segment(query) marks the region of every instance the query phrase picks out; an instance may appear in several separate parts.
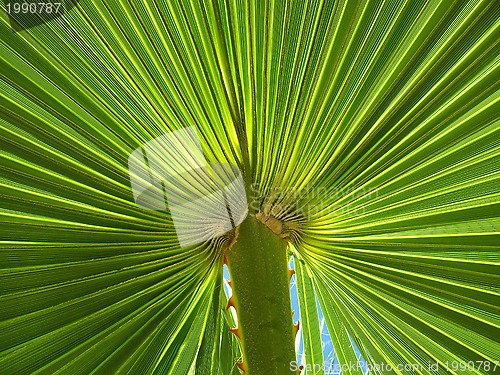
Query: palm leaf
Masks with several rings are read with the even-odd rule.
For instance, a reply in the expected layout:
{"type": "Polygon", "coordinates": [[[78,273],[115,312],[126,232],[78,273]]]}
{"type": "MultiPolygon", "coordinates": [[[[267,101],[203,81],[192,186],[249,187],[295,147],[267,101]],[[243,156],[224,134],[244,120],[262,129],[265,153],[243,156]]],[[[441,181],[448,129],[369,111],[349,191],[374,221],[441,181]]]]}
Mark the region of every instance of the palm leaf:
{"type": "MultiPolygon", "coordinates": [[[[316,301],[318,297],[340,365],[354,363],[361,354],[368,364],[440,364],[439,369],[397,370],[401,373],[461,373],[460,364],[476,361],[465,373],[492,373],[500,355],[500,220],[500,9],[494,1],[277,1],[216,1],[80,2],[61,17],[35,27],[14,32],[4,11],[0,23],[0,185],[2,225],[0,231],[0,373],[159,373],[234,374],[241,353],[238,341],[227,332],[235,324],[233,315],[223,311],[227,300],[222,291],[222,251],[220,238],[181,250],[170,213],[142,209],[133,202],[126,160],[133,150],[172,130],[196,125],[207,160],[237,164],[243,172],[248,193],[270,201],[274,216],[292,229],[290,250],[295,254],[306,364],[322,360],[316,301]]],[[[362,373],[358,368],[343,373],[362,373]]]]}

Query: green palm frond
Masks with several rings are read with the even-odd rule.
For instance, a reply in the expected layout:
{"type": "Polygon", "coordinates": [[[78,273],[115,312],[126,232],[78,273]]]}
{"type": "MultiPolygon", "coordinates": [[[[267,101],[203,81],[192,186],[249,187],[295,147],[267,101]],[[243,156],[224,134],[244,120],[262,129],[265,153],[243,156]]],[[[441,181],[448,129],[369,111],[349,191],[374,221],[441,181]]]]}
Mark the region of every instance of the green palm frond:
{"type": "MultiPolygon", "coordinates": [[[[238,339],[227,331],[236,324],[223,289],[222,260],[227,238],[218,238],[186,249],[180,248],[170,212],[145,210],[134,203],[126,161],[133,150],[170,131],[196,126],[207,161],[235,164],[242,170],[251,209],[270,215],[269,228],[287,240],[295,261],[306,366],[323,362],[317,303],[318,298],[340,364],[356,363],[360,354],[368,364],[439,364],[439,369],[394,370],[398,373],[494,373],[500,353],[500,6],[491,0],[447,1],[356,1],[346,0],[276,1],[244,0],[79,2],[68,13],[47,23],[14,33],[6,13],[0,10],[0,218],[0,374],[86,374],[93,373],[238,374],[235,364],[245,354],[238,339]],[[473,361],[474,368],[456,366],[473,361]]],[[[358,367],[343,374],[362,374],[358,367]]]]}

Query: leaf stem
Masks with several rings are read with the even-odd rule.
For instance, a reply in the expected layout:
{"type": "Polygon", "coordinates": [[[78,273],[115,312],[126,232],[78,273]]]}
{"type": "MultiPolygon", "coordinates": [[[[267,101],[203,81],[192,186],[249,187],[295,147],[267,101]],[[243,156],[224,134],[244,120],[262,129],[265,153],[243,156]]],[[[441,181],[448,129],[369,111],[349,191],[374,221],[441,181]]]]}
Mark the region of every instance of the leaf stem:
{"type": "Polygon", "coordinates": [[[286,242],[278,237],[267,228],[256,220],[255,216],[249,215],[245,221],[240,225],[237,241],[226,253],[226,257],[231,277],[231,283],[233,291],[232,303],[236,310],[239,324],[237,334],[241,341],[243,352],[243,364],[245,371],[245,375],[274,375],[291,374],[290,363],[295,360],[294,336],[289,285],[287,246],[286,242]]]}

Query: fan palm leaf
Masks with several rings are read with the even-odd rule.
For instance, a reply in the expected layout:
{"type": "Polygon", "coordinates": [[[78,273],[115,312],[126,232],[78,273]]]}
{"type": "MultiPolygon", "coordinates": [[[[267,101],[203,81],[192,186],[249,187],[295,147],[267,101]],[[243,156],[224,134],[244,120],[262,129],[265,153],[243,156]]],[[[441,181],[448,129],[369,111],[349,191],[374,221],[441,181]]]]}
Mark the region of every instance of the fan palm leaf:
{"type": "Polygon", "coordinates": [[[389,364],[397,374],[495,373],[500,353],[500,6],[490,0],[444,1],[433,0],[355,1],[347,0],[275,1],[114,1],[79,2],[62,16],[35,27],[14,31],[5,11],[0,21],[0,215],[0,374],[85,374],[94,373],[237,374],[235,363],[255,353],[265,356],[245,364],[248,374],[265,375],[254,369],[279,357],[288,368],[291,337],[285,327],[292,322],[287,288],[281,283],[288,255],[294,256],[304,346],[303,367],[305,374],[324,373],[323,359],[318,301],[334,346],[336,364],[344,368],[341,374],[362,374],[359,356],[377,373],[390,373],[377,365],[389,364]],[[234,238],[224,236],[181,249],[170,213],[143,209],[134,203],[127,164],[130,153],[153,139],[188,126],[195,126],[207,161],[236,164],[242,172],[251,212],[232,248],[247,253],[242,261],[230,251],[234,238]],[[271,291],[284,297],[267,311],[261,298],[254,299],[256,309],[289,318],[281,321],[282,342],[266,346],[266,330],[251,332],[261,318],[226,309],[222,264],[226,253],[241,303],[271,291]],[[280,261],[263,268],[259,282],[240,276],[272,260],[279,253],[280,261]],[[243,342],[228,331],[239,323],[247,328],[243,342]],[[246,226],[258,228],[247,237],[246,226]]]}

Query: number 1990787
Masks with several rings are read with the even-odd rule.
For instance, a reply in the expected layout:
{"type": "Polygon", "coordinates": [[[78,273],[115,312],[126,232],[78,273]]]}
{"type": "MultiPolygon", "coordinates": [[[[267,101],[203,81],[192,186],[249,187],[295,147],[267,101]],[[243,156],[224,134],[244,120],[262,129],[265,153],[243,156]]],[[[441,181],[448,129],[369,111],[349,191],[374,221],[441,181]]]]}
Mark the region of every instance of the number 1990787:
{"type": "Polygon", "coordinates": [[[62,3],[40,2],[9,2],[5,5],[7,13],[12,14],[17,14],[21,13],[25,14],[29,13],[34,14],[47,14],[58,13],[62,3]]]}

